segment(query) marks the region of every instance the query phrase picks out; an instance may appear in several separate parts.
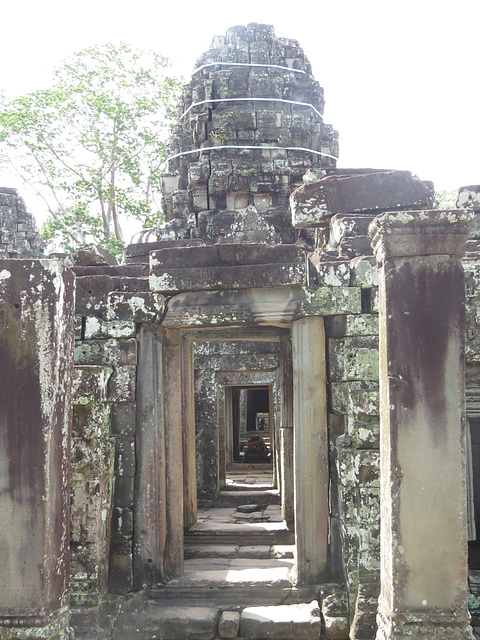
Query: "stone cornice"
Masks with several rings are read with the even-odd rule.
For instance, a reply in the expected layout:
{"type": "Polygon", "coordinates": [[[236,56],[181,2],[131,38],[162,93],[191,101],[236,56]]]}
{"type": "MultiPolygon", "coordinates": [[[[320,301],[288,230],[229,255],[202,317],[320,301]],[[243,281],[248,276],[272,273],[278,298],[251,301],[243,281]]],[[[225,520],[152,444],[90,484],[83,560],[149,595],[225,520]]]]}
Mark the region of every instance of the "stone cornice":
{"type": "Polygon", "coordinates": [[[384,259],[433,255],[452,255],[461,258],[465,252],[465,245],[473,216],[471,212],[464,210],[435,210],[406,211],[388,212],[374,219],[369,227],[369,235],[377,262],[381,266],[384,259]]]}

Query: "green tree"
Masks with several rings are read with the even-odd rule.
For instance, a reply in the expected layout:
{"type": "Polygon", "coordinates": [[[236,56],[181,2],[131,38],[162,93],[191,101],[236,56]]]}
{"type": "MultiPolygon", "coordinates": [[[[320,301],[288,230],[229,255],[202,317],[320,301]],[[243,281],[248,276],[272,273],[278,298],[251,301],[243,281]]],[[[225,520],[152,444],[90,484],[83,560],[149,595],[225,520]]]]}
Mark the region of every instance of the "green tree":
{"type": "Polygon", "coordinates": [[[168,60],[157,53],[138,51],[125,44],[107,44],[82,50],[66,61],[55,71],[52,87],[9,100],[3,97],[0,103],[0,141],[2,145],[1,159],[9,164],[43,201],[50,215],[42,231],[47,242],[53,242],[67,250],[87,242],[97,243],[113,253],[119,253],[124,243],[120,218],[126,216],[140,221],[144,227],[154,226],[161,218],[159,202],[159,177],[166,159],[166,135],[175,115],[180,86],[179,81],[166,73],[168,60]]]}
{"type": "Polygon", "coordinates": [[[456,202],[458,193],[458,189],[450,189],[448,190],[441,190],[435,192],[435,204],[436,208],[441,209],[456,209],[456,202]]]}

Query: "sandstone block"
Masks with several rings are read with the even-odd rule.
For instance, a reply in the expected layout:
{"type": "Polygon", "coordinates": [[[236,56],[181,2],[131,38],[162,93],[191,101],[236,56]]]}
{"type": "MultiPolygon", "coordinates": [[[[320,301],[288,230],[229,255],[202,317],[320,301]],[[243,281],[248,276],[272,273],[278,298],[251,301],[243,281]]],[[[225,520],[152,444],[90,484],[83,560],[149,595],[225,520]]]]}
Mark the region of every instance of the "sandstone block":
{"type": "Polygon", "coordinates": [[[218,626],[218,634],[220,638],[227,639],[232,639],[237,637],[239,629],[240,621],[240,613],[235,611],[223,611],[220,615],[218,626]]]}
{"type": "Polygon", "coordinates": [[[118,321],[104,321],[96,317],[86,317],[84,337],[87,340],[91,339],[114,338],[129,338],[135,336],[136,328],[134,322],[118,321]]]}
{"type": "Polygon", "coordinates": [[[468,209],[472,209],[475,211],[480,211],[480,185],[472,185],[470,186],[463,186],[459,188],[458,194],[456,202],[456,207],[460,209],[466,208],[468,209]]]}
{"type": "Polygon", "coordinates": [[[374,214],[356,213],[338,213],[331,218],[330,223],[330,236],[329,240],[332,247],[336,247],[344,239],[367,235],[369,225],[375,216],[374,214]]]}
{"type": "Polygon", "coordinates": [[[352,278],[352,286],[365,288],[378,287],[378,269],[374,256],[361,256],[359,257],[354,257],[350,262],[352,278]]]}
{"type": "Polygon", "coordinates": [[[350,283],[350,267],[347,260],[323,260],[318,253],[309,254],[309,281],[323,287],[333,286],[348,287],[350,283]]]}
{"type": "Polygon", "coordinates": [[[379,397],[378,382],[374,381],[352,381],[350,382],[332,382],[331,387],[332,409],[334,413],[343,414],[350,414],[353,416],[365,415],[370,416],[378,416],[379,412],[379,397]]]}
{"type": "Polygon", "coordinates": [[[75,346],[75,364],[82,365],[98,365],[121,366],[128,365],[135,366],[137,358],[137,343],[135,338],[129,339],[91,340],[77,342],[75,346]]]}
{"type": "Polygon", "coordinates": [[[321,629],[321,623],[318,602],[314,601],[308,604],[280,605],[274,606],[248,607],[242,611],[240,622],[240,637],[255,640],[265,640],[273,637],[279,640],[289,640],[293,637],[297,640],[319,640],[321,629]]]}
{"type": "Polygon", "coordinates": [[[92,365],[79,365],[74,367],[73,390],[74,404],[86,404],[96,401],[104,401],[106,398],[106,394],[108,382],[112,373],[112,368],[108,366],[92,365]]]}
{"type": "Polygon", "coordinates": [[[328,218],[337,213],[376,212],[392,210],[430,208],[433,204],[433,191],[431,183],[422,182],[407,171],[377,171],[379,172],[336,175],[329,175],[317,182],[303,185],[293,192],[290,200],[293,225],[298,228],[305,228],[325,225],[328,218]]]}
{"type": "Polygon", "coordinates": [[[346,258],[351,259],[358,257],[372,255],[373,252],[371,246],[369,238],[365,234],[360,236],[343,238],[338,245],[337,250],[339,255],[346,258]]]}
{"type": "Polygon", "coordinates": [[[373,381],[378,380],[379,372],[379,363],[378,340],[377,336],[359,336],[348,337],[341,339],[329,339],[330,371],[332,381],[367,380],[373,381]]]}
{"type": "Polygon", "coordinates": [[[163,605],[146,607],[144,611],[121,614],[119,618],[112,636],[112,640],[182,640],[186,638],[190,640],[214,640],[218,616],[217,608],[176,606],[163,605]]]}
{"type": "Polygon", "coordinates": [[[124,402],[128,401],[132,402],[135,400],[136,378],[136,367],[127,365],[125,366],[119,366],[115,367],[111,376],[108,382],[108,397],[109,401],[120,402],[124,402]]]}

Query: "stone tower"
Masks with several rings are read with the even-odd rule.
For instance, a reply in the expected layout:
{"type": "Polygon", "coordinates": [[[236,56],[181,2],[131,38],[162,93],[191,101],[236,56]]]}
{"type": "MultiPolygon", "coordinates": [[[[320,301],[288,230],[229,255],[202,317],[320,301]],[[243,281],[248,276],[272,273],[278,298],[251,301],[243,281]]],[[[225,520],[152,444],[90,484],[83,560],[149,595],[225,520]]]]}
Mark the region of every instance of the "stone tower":
{"type": "Polygon", "coordinates": [[[273,243],[294,243],[301,233],[292,227],[288,201],[290,193],[302,183],[302,177],[308,168],[322,175],[335,167],[338,150],[337,132],[323,121],[323,90],[313,76],[310,63],[296,40],[276,37],[272,26],[250,24],[230,28],[224,36],[214,38],[210,49],[198,59],[189,84],[185,87],[180,106],[179,123],[170,140],[168,172],[163,178],[163,205],[167,223],[157,239],[198,239],[207,243],[254,241],[273,243]],[[252,236],[253,231],[261,232],[262,238],[252,236]]]}

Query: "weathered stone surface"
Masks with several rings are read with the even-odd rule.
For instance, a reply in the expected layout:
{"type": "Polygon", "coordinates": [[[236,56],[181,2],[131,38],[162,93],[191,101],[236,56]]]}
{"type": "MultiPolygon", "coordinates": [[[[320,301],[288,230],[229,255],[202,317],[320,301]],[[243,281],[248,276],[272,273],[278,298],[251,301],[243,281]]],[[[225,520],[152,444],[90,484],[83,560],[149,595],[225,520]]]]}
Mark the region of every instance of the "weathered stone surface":
{"type": "Polygon", "coordinates": [[[329,340],[330,371],[331,381],[345,381],[362,380],[373,381],[378,380],[379,373],[378,368],[379,357],[378,352],[378,337],[369,335],[355,335],[344,338],[329,340]]]}
{"type": "Polygon", "coordinates": [[[240,621],[240,613],[235,611],[223,611],[220,615],[218,626],[218,634],[220,638],[227,639],[233,639],[237,637],[239,629],[240,621]]]}
{"type": "Polygon", "coordinates": [[[94,401],[101,401],[106,399],[107,395],[107,385],[113,370],[112,367],[106,366],[85,365],[81,366],[75,366],[73,382],[74,400],[74,404],[88,404],[94,401]]]}
{"type": "Polygon", "coordinates": [[[163,205],[167,221],[166,227],[158,231],[158,239],[200,238],[208,242],[253,241],[268,243],[274,241],[294,243],[295,239],[292,227],[288,220],[288,194],[307,170],[334,166],[338,152],[337,133],[322,121],[323,92],[311,75],[311,68],[301,49],[289,47],[276,37],[271,27],[265,30],[262,25],[251,25],[243,32],[238,31],[234,45],[224,37],[215,39],[215,47],[201,57],[183,96],[184,112],[171,140],[173,154],[162,187],[163,205]],[[234,218],[250,206],[255,207],[263,222],[252,229],[234,227],[234,218]],[[207,225],[201,218],[205,211],[213,212],[207,225]],[[223,212],[232,211],[236,215],[227,222],[223,212]],[[198,154],[180,155],[202,148],[202,157],[198,154]],[[225,222],[219,224],[214,218],[224,218],[225,222]],[[294,64],[298,73],[289,70],[294,64]],[[249,104],[248,97],[258,98],[249,104]],[[220,55],[222,64],[215,63],[220,55]],[[266,214],[274,212],[272,220],[266,214]],[[238,150],[229,148],[238,145],[238,150]]]}
{"type": "Polygon", "coordinates": [[[372,416],[379,415],[379,399],[378,382],[374,381],[354,381],[350,382],[334,382],[331,384],[332,404],[332,409],[334,413],[349,414],[353,416],[362,415],[372,416]]]}
{"type": "Polygon", "coordinates": [[[315,286],[326,287],[339,286],[348,287],[350,283],[350,269],[348,261],[344,259],[340,260],[329,257],[327,258],[323,252],[316,251],[308,255],[308,261],[310,268],[308,274],[309,278],[308,282],[309,286],[315,286]]]}
{"type": "Polygon", "coordinates": [[[378,286],[378,271],[374,257],[363,256],[353,258],[350,263],[351,268],[352,280],[351,282],[352,286],[365,288],[376,287],[378,286]]]}
{"type": "Polygon", "coordinates": [[[318,602],[314,601],[308,604],[280,605],[274,606],[247,607],[241,612],[240,627],[240,637],[255,640],[265,640],[273,637],[279,640],[289,640],[293,637],[299,640],[318,640],[321,630],[321,623],[318,602]]]}
{"type": "Polygon", "coordinates": [[[472,209],[475,211],[480,211],[480,185],[472,185],[470,186],[466,186],[460,187],[458,193],[456,203],[456,207],[459,209],[472,209]]]}
{"type": "Polygon", "coordinates": [[[173,291],[218,289],[232,289],[291,284],[306,284],[306,262],[303,250],[293,245],[270,246],[261,244],[228,244],[206,247],[184,248],[175,250],[165,249],[151,253],[150,258],[151,271],[150,284],[153,291],[173,291]]]}
{"type": "Polygon", "coordinates": [[[98,365],[121,366],[128,365],[135,366],[137,359],[137,342],[134,338],[126,339],[92,340],[77,342],[75,346],[75,364],[80,365],[98,365]]]}
{"type": "Polygon", "coordinates": [[[257,289],[247,289],[236,291],[207,291],[183,293],[172,297],[169,302],[167,312],[163,321],[164,326],[178,327],[185,326],[206,327],[232,326],[245,324],[256,325],[270,325],[288,327],[294,319],[308,316],[333,315],[344,313],[360,313],[362,308],[360,288],[327,287],[315,288],[286,286],[284,287],[257,289]]]}
{"type": "Polygon", "coordinates": [[[321,596],[322,598],[321,605],[324,624],[324,636],[329,640],[348,640],[349,636],[348,605],[348,594],[345,590],[333,585],[326,585],[321,587],[321,596]]]}
{"type": "Polygon", "coordinates": [[[43,253],[43,241],[38,232],[35,223],[34,217],[26,211],[25,203],[18,193],[16,189],[0,187],[0,258],[39,258],[43,253]]]}
{"type": "Polygon", "coordinates": [[[80,266],[113,265],[118,264],[116,257],[111,254],[101,247],[93,244],[89,244],[76,248],[67,258],[66,263],[70,266],[80,266]]]}
{"type": "Polygon", "coordinates": [[[380,171],[372,173],[363,173],[359,172],[348,175],[329,175],[317,182],[303,185],[293,192],[290,199],[293,225],[297,228],[315,227],[325,225],[328,218],[337,213],[374,212],[391,210],[427,208],[433,206],[433,189],[431,183],[422,182],[407,171],[380,171]]]}
{"type": "Polygon", "coordinates": [[[0,504],[0,535],[2,550],[0,557],[0,632],[3,637],[32,637],[35,628],[40,637],[60,636],[68,626],[68,533],[70,437],[71,431],[74,306],[74,275],[57,261],[0,260],[0,354],[2,362],[0,392],[0,465],[2,481],[0,504]]]}
{"type": "Polygon", "coordinates": [[[110,401],[122,402],[135,400],[136,370],[136,366],[119,366],[121,365],[115,367],[111,376],[108,382],[108,387],[107,394],[110,401]]]}
{"type": "Polygon", "coordinates": [[[155,640],[183,640],[187,638],[191,640],[211,640],[215,638],[218,614],[216,607],[204,607],[156,605],[152,604],[140,612],[122,613],[119,617],[112,636],[112,640],[155,640]]]}
{"type": "Polygon", "coordinates": [[[473,219],[473,212],[466,210],[421,210],[417,211],[400,211],[384,214],[374,219],[369,228],[369,233],[375,253],[379,265],[387,254],[390,258],[401,257],[437,255],[452,255],[461,258],[465,252],[465,245],[471,223],[473,219]]]}
{"type": "Polygon", "coordinates": [[[467,541],[465,475],[464,364],[463,352],[465,325],[463,269],[458,258],[463,255],[471,212],[456,210],[421,212],[419,220],[411,213],[385,214],[372,223],[371,229],[380,273],[381,468],[381,536],[381,568],[382,584],[379,602],[377,639],[412,636],[471,638],[466,597],[467,565],[467,541]],[[431,533],[431,522],[441,523],[435,545],[428,545],[431,533]],[[438,500],[438,487],[444,477],[449,477],[448,490],[438,500]],[[415,232],[414,241],[407,243],[405,239],[415,232]]]}
{"type": "Polygon", "coordinates": [[[324,321],[320,316],[297,320],[292,327],[293,388],[294,448],[294,469],[303,468],[303,474],[296,473],[294,478],[295,490],[296,575],[298,584],[319,584],[324,580],[327,568],[328,526],[328,473],[327,469],[328,443],[324,321]]]}
{"type": "Polygon", "coordinates": [[[134,337],[136,332],[135,322],[125,321],[104,321],[96,317],[87,317],[85,321],[84,339],[89,340],[93,339],[114,338],[127,338],[134,337]]]}
{"type": "Polygon", "coordinates": [[[480,303],[480,264],[474,260],[464,260],[462,263],[464,268],[465,280],[465,297],[466,319],[466,330],[465,353],[466,360],[470,362],[476,362],[480,361],[480,316],[477,310],[480,303]]]}

